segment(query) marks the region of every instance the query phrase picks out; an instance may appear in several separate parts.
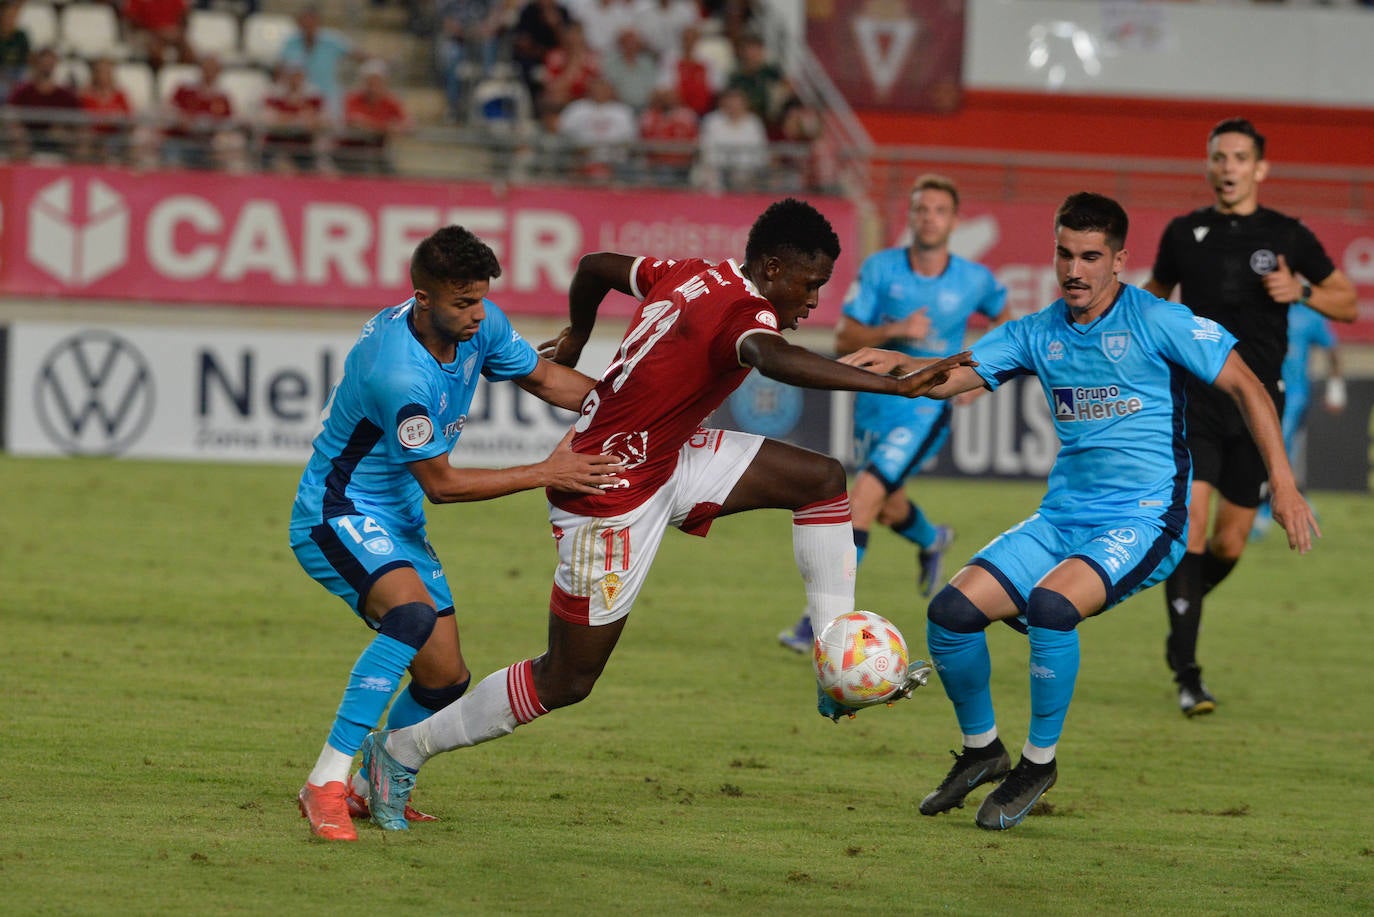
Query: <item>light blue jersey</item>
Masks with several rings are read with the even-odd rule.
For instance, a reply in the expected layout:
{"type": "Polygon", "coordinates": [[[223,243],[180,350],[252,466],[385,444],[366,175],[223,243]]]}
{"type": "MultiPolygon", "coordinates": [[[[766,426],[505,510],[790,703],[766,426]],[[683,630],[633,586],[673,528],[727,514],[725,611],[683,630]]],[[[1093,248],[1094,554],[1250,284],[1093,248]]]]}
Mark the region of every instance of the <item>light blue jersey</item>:
{"type": "MultiPolygon", "coordinates": [[[[986,267],[952,254],[944,271],[936,277],[925,277],[912,270],[907,247],[881,250],[866,259],[842,312],[848,319],[871,327],[905,319],[923,307],[932,322],[929,334],[920,340],[902,339],[884,345],[912,356],[940,358],[963,350],[968,321],[973,314],[980,313],[991,319],[999,317],[1005,307],[1006,291],[986,267]]],[[[899,396],[859,393],[854,400],[856,434],[904,425],[922,408],[923,399],[907,399],[899,396]]],[[[939,405],[936,413],[942,413],[948,406],[939,405]]]]}
{"type": "Polygon", "coordinates": [[[406,465],[450,452],[461,434],[480,375],[496,381],[526,376],[537,366],[538,354],[513,328],[504,313],[490,301],[483,300],[485,317],[473,339],[458,344],[454,361],[441,365],[416,338],[412,325],[413,299],[381,312],[368,321],[346,359],[343,374],[324,409],[323,428],[313,442],[313,454],[302,476],[293,511],[292,528],[343,515],[366,515],[395,533],[424,526],[423,491],[406,465]]]}
{"type": "Polygon", "coordinates": [[[1126,518],[1153,517],[1164,531],[1180,537],[1186,529],[1191,462],[1185,439],[1184,372],[1212,384],[1237,340],[1215,321],[1198,317],[1182,305],[1161,300],[1136,287],[1122,284],[1116,301],[1101,317],[1086,325],[1073,324],[1062,298],[1038,312],[992,330],[972,347],[977,370],[991,389],[1014,376],[1035,373],[1048,400],[1061,446],[1038,514],[1054,525],[1108,525],[1126,518]]]}
{"type": "Polygon", "coordinates": [[[1288,314],[1288,347],[1282,366],[1281,373],[1284,385],[1284,409],[1282,423],[1285,446],[1290,456],[1294,454],[1297,434],[1309,405],[1311,396],[1311,382],[1308,371],[1310,355],[1313,348],[1331,349],[1335,347],[1336,339],[1330,322],[1326,317],[1307,306],[1292,305],[1288,314]]]}

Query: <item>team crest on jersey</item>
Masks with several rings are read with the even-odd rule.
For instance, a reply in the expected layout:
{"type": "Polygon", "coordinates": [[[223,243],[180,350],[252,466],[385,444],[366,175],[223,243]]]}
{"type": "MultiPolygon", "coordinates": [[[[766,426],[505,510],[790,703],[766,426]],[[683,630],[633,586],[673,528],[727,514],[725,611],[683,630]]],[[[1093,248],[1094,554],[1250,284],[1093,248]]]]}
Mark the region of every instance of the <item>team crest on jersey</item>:
{"type": "Polygon", "coordinates": [[[758,312],[755,317],[759,323],[776,330],[778,326],[777,319],[774,313],[769,310],[765,309],[758,312]]]}
{"type": "Polygon", "coordinates": [[[462,371],[464,384],[471,383],[473,372],[475,367],[477,355],[472,353],[464,362],[462,371]]]}
{"type": "Polygon", "coordinates": [[[1055,339],[1048,344],[1046,357],[1047,361],[1055,361],[1062,360],[1065,354],[1065,346],[1062,341],[1055,339]]]}
{"type": "Polygon", "coordinates": [[[614,603],[622,587],[621,579],[617,573],[607,573],[605,577],[601,580],[601,588],[607,609],[613,608],[614,603]]]}
{"type": "Polygon", "coordinates": [[[1207,235],[1209,231],[1209,227],[1204,225],[1193,227],[1192,231],[1196,242],[1201,243],[1207,235]]]}
{"type": "Polygon", "coordinates": [[[636,432],[618,432],[609,437],[603,442],[601,452],[616,455],[623,459],[625,470],[630,470],[643,464],[647,459],[647,430],[636,432]]]}
{"type": "Polygon", "coordinates": [[[434,426],[430,418],[424,415],[416,415],[400,421],[397,431],[398,440],[407,448],[417,448],[424,445],[430,441],[434,434],[434,426]]]}
{"type": "Polygon", "coordinates": [[[1130,545],[1135,544],[1138,540],[1137,532],[1133,529],[1125,528],[1111,529],[1107,534],[1118,543],[1124,545],[1130,545]]]}
{"type": "Polygon", "coordinates": [[[1113,362],[1120,362],[1128,353],[1131,341],[1130,332],[1118,331],[1104,332],[1102,336],[1102,346],[1104,354],[1113,362]]]}
{"type": "Polygon", "coordinates": [[[1195,326],[1192,332],[1193,340],[1210,342],[1214,343],[1221,340],[1222,328],[1218,323],[1211,319],[1195,316],[1194,320],[1195,326]]]}
{"type": "Polygon", "coordinates": [[[1274,253],[1267,249],[1261,249],[1254,252],[1250,257],[1250,266],[1253,272],[1261,276],[1271,273],[1277,267],[1277,259],[1274,253]]]}

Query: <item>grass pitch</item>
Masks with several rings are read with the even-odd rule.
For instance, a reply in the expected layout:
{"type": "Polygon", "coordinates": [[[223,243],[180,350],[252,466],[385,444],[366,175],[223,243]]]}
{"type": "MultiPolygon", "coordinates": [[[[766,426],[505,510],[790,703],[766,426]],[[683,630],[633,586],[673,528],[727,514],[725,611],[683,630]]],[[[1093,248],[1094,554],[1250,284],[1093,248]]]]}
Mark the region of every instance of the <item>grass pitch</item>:
{"type": "MultiPolygon", "coordinates": [[[[1374,909],[1374,681],[1374,604],[1369,601],[1374,499],[1315,494],[1326,536],[1309,557],[1292,556],[1276,535],[1256,546],[1209,602],[1201,653],[1220,711],[1192,722],[1179,715],[1163,661],[1163,594],[1156,588],[1083,626],[1083,665],[1046,811],[1005,834],[974,827],[973,806],[932,820],[915,805],[943,776],[959,738],[949,705],[935,684],[912,700],[835,725],[815,715],[809,663],[774,642],[803,606],[785,512],[760,512],[720,521],[707,541],[671,534],[616,654],[592,697],[490,744],[435,758],[422,774],[416,801],[444,820],[389,835],[365,825],[357,845],[312,839],[293,802],[325,736],[348,669],[370,633],[296,566],[284,534],[297,473],[291,468],[0,457],[6,500],[0,556],[0,686],[7,705],[0,723],[0,913],[661,914],[959,913],[1368,913],[1374,909]]],[[[553,560],[540,494],[430,510],[430,532],[457,593],[465,649],[478,676],[541,651],[553,560]]],[[[956,563],[1035,507],[1041,486],[920,480],[914,490],[932,516],[957,526],[956,563]]],[[[859,581],[859,604],[891,616],[923,650],[923,602],[912,593],[913,553],[891,533],[876,532],[859,581]]],[[[1013,750],[1025,739],[1026,644],[1007,627],[990,630],[1000,729],[1013,750]]]]}

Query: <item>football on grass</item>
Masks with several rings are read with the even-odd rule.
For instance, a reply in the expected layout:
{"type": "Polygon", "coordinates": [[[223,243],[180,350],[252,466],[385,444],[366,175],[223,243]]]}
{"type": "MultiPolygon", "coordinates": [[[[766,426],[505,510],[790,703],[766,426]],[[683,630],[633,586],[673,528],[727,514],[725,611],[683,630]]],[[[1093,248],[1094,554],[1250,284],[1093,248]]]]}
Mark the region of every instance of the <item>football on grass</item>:
{"type": "Polygon", "coordinates": [[[836,617],[821,633],[814,644],[814,666],[821,688],[833,699],[843,705],[857,709],[885,702],[894,697],[906,681],[909,659],[906,643],[898,628],[883,616],[867,611],[856,611],[836,617]]]}

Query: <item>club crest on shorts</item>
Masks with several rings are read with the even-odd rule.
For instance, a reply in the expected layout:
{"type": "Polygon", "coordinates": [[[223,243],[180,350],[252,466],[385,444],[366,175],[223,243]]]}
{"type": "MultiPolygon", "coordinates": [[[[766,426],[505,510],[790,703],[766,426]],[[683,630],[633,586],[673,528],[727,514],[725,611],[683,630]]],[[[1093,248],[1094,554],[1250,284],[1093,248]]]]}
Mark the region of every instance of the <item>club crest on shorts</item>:
{"type": "Polygon", "coordinates": [[[615,600],[622,588],[621,578],[615,573],[607,573],[601,581],[601,588],[607,609],[613,608],[615,600]]]}
{"type": "Polygon", "coordinates": [[[1122,331],[1104,332],[1102,336],[1102,346],[1104,354],[1113,362],[1120,362],[1128,353],[1131,340],[1130,332],[1122,331]]]}

